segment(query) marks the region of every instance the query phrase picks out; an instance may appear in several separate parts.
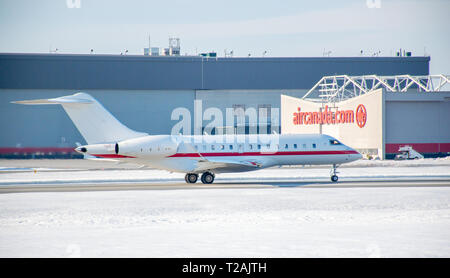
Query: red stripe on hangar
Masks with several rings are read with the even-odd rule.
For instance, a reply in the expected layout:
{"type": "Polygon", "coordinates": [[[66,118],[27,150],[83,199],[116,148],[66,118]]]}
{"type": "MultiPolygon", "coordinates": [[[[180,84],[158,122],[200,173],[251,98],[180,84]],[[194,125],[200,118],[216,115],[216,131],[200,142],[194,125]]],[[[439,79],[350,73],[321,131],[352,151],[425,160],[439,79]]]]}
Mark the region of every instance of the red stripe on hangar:
{"type": "Polygon", "coordinates": [[[387,143],[389,144],[385,144],[385,147],[386,153],[399,153],[399,148],[406,145],[410,146],[415,150],[421,153],[439,153],[439,152],[443,153],[450,152],[450,143],[387,143]]]}

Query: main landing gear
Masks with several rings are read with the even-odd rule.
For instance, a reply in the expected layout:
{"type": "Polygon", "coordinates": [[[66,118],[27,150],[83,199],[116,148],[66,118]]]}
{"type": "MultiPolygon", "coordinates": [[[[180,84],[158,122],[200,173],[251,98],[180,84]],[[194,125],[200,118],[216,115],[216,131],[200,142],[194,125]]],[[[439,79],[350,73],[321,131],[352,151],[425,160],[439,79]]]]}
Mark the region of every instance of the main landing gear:
{"type": "Polygon", "coordinates": [[[209,172],[206,172],[202,174],[201,179],[202,183],[207,184],[212,184],[214,180],[215,177],[213,173],[209,172]]]}
{"type": "Polygon", "coordinates": [[[189,183],[196,183],[198,179],[198,174],[191,173],[187,173],[189,174],[186,174],[185,179],[186,182],[189,183]]]}
{"type": "Polygon", "coordinates": [[[333,166],[330,172],[331,177],[331,181],[333,182],[337,182],[338,180],[338,178],[337,173],[338,175],[337,169],[338,165],[334,164],[333,165],[333,166]]]}
{"type": "MultiPolygon", "coordinates": [[[[214,180],[215,176],[213,173],[209,172],[206,172],[201,175],[201,179],[202,183],[207,184],[212,184],[214,180]]],[[[198,179],[198,174],[192,173],[187,173],[185,177],[185,181],[188,183],[196,183],[198,179]]]]}

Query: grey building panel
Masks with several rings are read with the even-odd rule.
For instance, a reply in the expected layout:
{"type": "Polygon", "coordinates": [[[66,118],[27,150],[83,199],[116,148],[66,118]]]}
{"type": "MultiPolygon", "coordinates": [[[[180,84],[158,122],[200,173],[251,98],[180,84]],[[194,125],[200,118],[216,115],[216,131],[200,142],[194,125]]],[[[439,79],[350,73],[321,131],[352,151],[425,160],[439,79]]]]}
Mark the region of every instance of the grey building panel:
{"type": "MultiPolygon", "coordinates": [[[[209,108],[218,108],[222,114],[222,123],[218,126],[228,126],[227,117],[233,117],[232,114],[228,115],[227,112],[227,108],[241,107],[249,113],[245,117],[246,124],[256,124],[262,121],[259,117],[259,108],[265,107],[266,108],[270,107],[271,111],[267,111],[268,115],[272,115],[272,108],[278,109],[273,116],[277,116],[278,121],[271,123],[276,131],[279,131],[280,101],[281,90],[219,90],[215,91],[203,90],[196,90],[196,100],[201,100],[202,106],[204,111],[209,108]],[[248,109],[255,109],[253,110],[246,110],[248,109]]],[[[203,121],[203,126],[205,126],[211,121],[203,121]]],[[[268,119],[264,119],[264,122],[271,121],[268,119]]],[[[228,113],[233,113],[231,109],[228,113]]]]}
{"type": "Polygon", "coordinates": [[[220,109],[225,113],[225,108],[231,108],[235,105],[245,105],[246,108],[252,107],[257,109],[259,105],[269,104],[273,107],[280,108],[280,95],[283,90],[255,90],[251,91],[239,90],[220,90],[216,91],[204,90],[196,90],[196,100],[202,100],[204,109],[211,107],[216,107],[220,109]]]}
{"type": "MultiPolygon", "coordinates": [[[[427,100],[427,94],[422,94],[421,101],[417,95],[410,98],[404,95],[404,101],[396,100],[386,100],[386,143],[443,143],[450,142],[450,123],[448,119],[450,119],[450,102],[443,100],[445,98],[441,95],[441,101],[433,101],[427,100]]],[[[442,93],[449,97],[450,93],[442,93]]]]}
{"type": "Polygon", "coordinates": [[[0,88],[14,89],[82,89],[137,90],[219,89],[309,89],[324,75],[344,74],[353,75],[371,74],[386,75],[402,74],[425,75],[429,73],[429,57],[351,57],[285,58],[206,58],[185,56],[173,57],[130,56],[110,55],[75,55],[53,54],[0,54],[0,88]]]}
{"type": "Polygon", "coordinates": [[[418,102],[426,102],[430,101],[434,102],[439,101],[439,102],[446,101],[448,102],[450,99],[450,92],[443,91],[435,92],[417,92],[417,90],[411,90],[407,92],[385,92],[385,100],[387,101],[418,102]]]}
{"type": "MultiPolygon", "coordinates": [[[[201,100],[202,104],[203,110],[214,107],[220,109],[224,118],[224,124],[225,126],[226,108],[232,108],[236,105],[243,106],[246,108],[254,108],[259,114],[258,109],[263,106],[280,109],[281,94],[288,95],[301,98],[308,90],[196,90],[196,100],[201,100]]],[[[279,126],[281,122],[277,121],[274,125],[279,126]]],[[[246,122],[250,121],[247,116],[246,122]]],[[[278,118],[281,116],[278,113],[278,118]]]]}
{"type": "Polygon", "coordinates": [[[50,98],[72,93],[72,92],[49,90],[42,92],[37,92],[29,90],[0,90],[0,128],[5,131],[0,137],[0,146],[5,147],[27,147],[31,146],[42,147],[63,147],[74,146],[76,142],[84,142],[81,136],[61,106],[57,105],[42,105],[37,106],[31,105],[23,105],[11,104],[10,101],[19,100],[41,98],[50,98]]]}
{"type": "Polygon", "coordinates": [[[199,62],[194,59],[168,59],[162,58],[158,59],[141,56],[134,57],[98,55],[94,56],[78,55],[31,55],[12,55],[0,54],[0,88],[35,89],[120,89],[128,90],[133,89],[175,89],[198,88],[201,80],[199,62]]]}
{"type": "MultiPolygon", "coordinates": [[[[60,105],[25,105],[11,104],[10,102],[16,100],[49,98],[72,94],[72,90],[10,90],[0,89],[0,128],[5,131],[0,137],[0,147],[28,146],[45,147],[74,147],[76,142],[85,143],[81,135],[60,105]]],[[[138,91],[84,90],[93,96],[122,123],[133,129],[151,134],[167,134],[171,132],[171,128],[177,122],[171,120],[171,112],[178,107],[184,107],[193,112],[194,91],[185,90],[175,91],[138,91]]]]}
{"type": "Polygon", "coordinates": [[[309,89],[324,76],[345,74],[348,75],[365,75],[369,74],[386,75],[408,74],[413,75],[428,75],[429,71],[428,67],[429,57],[423,57],[403,58],[392,57],[390,58],[272,58],[227,59],[213,60],[204,64],[204,89],[309,89]]]}

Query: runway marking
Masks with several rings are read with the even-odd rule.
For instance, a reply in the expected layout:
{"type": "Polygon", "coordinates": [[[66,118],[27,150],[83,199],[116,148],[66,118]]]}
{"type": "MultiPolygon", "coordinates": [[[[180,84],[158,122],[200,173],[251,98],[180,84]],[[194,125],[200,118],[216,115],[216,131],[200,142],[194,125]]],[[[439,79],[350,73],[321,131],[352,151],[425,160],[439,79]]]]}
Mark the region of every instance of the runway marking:
{"type": "Polygon", "coordinates": [[[327,188],[331,189],[354,188],[389,188],[402,187],[406,188],[411,187],[450,187],[450,179],[424,179],[420,180],[389,180],[343,181],[335,183],[322,181],[260,181],[241,183],[232,182],[230,183],[219,181],[213,184],[204,184],[198,183],[194,184],[178,183],[113,183],[109,183],[101,184],[97,183],[75,184],[58,184],[36,185],[28,185],[0,186],[0,193],[20,193],[43,192],[74,192],[97,191],[115,191],[138,190],[181,190],[204,189],[265,189],[290,188],[313,189],[322,189],[327,188]]]}

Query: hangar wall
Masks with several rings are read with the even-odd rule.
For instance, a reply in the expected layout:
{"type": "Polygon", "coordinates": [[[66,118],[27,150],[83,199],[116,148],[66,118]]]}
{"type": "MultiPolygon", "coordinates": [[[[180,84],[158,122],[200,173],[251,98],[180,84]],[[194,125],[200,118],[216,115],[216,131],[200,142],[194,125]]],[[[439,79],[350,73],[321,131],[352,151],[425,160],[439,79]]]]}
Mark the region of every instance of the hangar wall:
{"type": "Polygon", "coordinates": [[[403,94],[386,93],[386,118],[389,119],[386,123],[386,151],[390,157],[397,152],[400,145],[410,145],[416,150],[424,154],[441,153],[445,154],[450,152],[450,92],[410,93],[403,94]]]}
{"type": "Polygon", "coordinates": [[[0,88],[9,89],[60,89],[83,90],[91,89],[126,90],[168,90],[201,89],[217,90],[226,89],[309,89],[323,76],[340,74],[355,75],[376,74],[381,76],[386,75],[406,74],[415,75],[429,75],[429,57],[290,57],[274,58],[270,57],[260,58],[255,57],[247,58],[204,58],[196,56],[159,57],[132,55],[96,55],[54,54],[16,54],[0,53],[0,88]]]}

